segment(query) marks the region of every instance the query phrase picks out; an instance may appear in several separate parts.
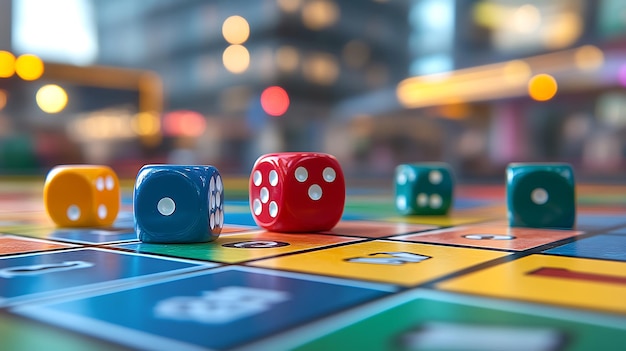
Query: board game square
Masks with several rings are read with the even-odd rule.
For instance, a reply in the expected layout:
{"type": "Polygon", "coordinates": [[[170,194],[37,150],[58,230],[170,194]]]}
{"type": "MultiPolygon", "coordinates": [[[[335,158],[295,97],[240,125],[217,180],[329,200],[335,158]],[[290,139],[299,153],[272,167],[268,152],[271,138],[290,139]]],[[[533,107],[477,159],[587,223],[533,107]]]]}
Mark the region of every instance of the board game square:
{"type": "Polygon", "coordinates": [[[0,258],[0,306],[58,294],[74,292],[101,287],[117,285],[147,277],[156,277],[164,273],[181,272],[200,269],[216,265],[189,262],[180,260],[154,257],[143,255],[92,248],[73,249],[35,254],[25,254],[0,258]]]}
{"type": "Polygon", "coordinates": [[[501,249],[521,251],[581,234],[580,231],[539,229],[515,227],[510,227],[506,224],[499,222],[480,224],[472,226],[465,226],[455,227],[407,235],[395,236],[388,238],[391,240],[398,240],[416,242],[441,243],[473,247],[477,247],[501,249]]]}
{"type": "Polygon", "coordinates": [[[381,282],[406,286],[412,286],[494,259],[510,255],[504,252],[403,242],[382,240],[360,242],[319,250],[251,262],[250,265],[268,268],[280,269],[347,278],[381,282]]]}
{"type": "Polygon", "coordinates": [[[137,252],[158,254],[191,259],[207,260],[226,263],[236,263],[317,248],[362,240],[358,238],[329,235],[302,233],[294,234],[278,233],[259,230],[254,232],[238,233],[221,236],[213,242],[192,244],[162,244],[136,243],[119,245],[115,246],[137,252]]]}
{"type": "Polygon", "coordinates": [[[28,306],[16,309],[15,312],[58,325],[143,349],[166,350],[229,349],[306,322],[388,294],[395,290],[389,286],[354,282],[337,279],[326,278],[241,267],[227,267],[187,275],[180,277],[95,296],[40,306],[28,306]],[[133,301],[120,310],[119,301],[133,301]]]}
{"type": "Polygon", "coordinates": [[[378,238],[401,234],[405,234],[429,230],[436,228],[435,226],[427,225],[421,225],[401,223],[378,222],[372,221],[352,221],[342,220],[334,228],[323,233],[332,234],[354,236],[372,238],[378,238]]]}
{"type": "Polygon", "coordinates": [[[57,243],[44,240],[7,235],[0,235],[0,255],[3,255],[43,251],[65,248],[76,247],[76,245],[57,243]]]}
{"type": "Polygon", "coordinates": [[[508,350],[529,350],[538,351],[611,349],[626,342],[626,327],[617,325],[611,318],[595,318],[591,320],[585,313],[567,313],[554,309],[547,313],[545,308],[512,302],[493,304],[479,298],[418,289],[377,300],[345,314],[324,319],[306,329],[296,330],[291,333],[251,345],[246,350],[270,350],[279,348],[302,351],[330,350],[339,345],[349,345],[352,350],[481,350],[485,351],[508,350]]]}
{"type": "Polygon", "coordinates": [[[610,261],[591,259],[538,254],[534,254],[509,262],[498,265],[436,284],[438,288],[452,291],[496,297],[546,303],[581,308],[602,310],[610,312],[626,314],[626,262],[610,261]]]}
{"type": "Polygon", "coordinates": [[[544,251],[544,253],[554,254],[568,256],[604,259],[623,261],[626,261],[626,236],[620,235],[598,235],[586,238],[585,238],[557,247],[544,251]]]}

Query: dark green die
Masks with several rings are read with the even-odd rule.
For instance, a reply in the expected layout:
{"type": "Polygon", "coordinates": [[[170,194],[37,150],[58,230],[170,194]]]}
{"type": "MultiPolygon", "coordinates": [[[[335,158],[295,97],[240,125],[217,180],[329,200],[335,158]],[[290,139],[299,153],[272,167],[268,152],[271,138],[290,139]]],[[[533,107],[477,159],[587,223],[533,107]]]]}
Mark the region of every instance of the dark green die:
{"type": "Polygon", "coordinates": [[[449,210],[452,203],[454,182],[451,169],[446,163],[416,163],[414,164],[402,164],[396,167],[395,174],[395,202],[397,210],[404,215],[445,215],[449,210]]]}
{"type": "Polygon", "coordinates": [[[569,164],[561,163],[513,163],[508,165],[506,173],[507,183],[507,205],[509,222],[510,226],[571,229],[575,224],[576,214],[575,182],[573,169],[569,164]]]}

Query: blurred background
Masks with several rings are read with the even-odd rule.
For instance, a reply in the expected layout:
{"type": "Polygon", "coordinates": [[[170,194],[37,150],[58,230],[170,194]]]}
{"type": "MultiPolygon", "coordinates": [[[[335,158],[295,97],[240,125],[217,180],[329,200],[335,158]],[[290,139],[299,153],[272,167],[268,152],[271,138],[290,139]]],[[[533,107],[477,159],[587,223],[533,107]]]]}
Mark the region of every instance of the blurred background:
{"type": "Polygon", "coordinates": [[[572,163],[581,182],[623,182],[626,178],[626,1],[619,0],[359,0],[104,0],[0,0],[0,174],[42,174],[58,163],[94,163],[111,165],[121,176],[132,178],[144,163],[213,164],[226,174],[246,176],[259,154],[282,151],[319,151],[335,154],[349,177],[388,179],[399,162],[449,161],[461,182],[502,182],[505,164],[515,161],[562,161],[572,163]]]}

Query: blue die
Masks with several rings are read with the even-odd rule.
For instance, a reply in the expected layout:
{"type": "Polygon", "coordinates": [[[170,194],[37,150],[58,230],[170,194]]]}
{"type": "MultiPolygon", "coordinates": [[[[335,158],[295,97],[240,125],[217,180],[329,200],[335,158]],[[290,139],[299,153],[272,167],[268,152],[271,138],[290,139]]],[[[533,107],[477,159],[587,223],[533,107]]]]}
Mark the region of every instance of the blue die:
{"type": "Polygon", "coordinates": [[[139,240],[149,243],[189,243],[213,241],[218,237],[222,229],[224,216],[223,205],[224,196],[222,180],[218,170],[213,166],[151,165],[145,165],[139,172],[136,179],[134,190],[134,203],[135,229],[139,240]]]}

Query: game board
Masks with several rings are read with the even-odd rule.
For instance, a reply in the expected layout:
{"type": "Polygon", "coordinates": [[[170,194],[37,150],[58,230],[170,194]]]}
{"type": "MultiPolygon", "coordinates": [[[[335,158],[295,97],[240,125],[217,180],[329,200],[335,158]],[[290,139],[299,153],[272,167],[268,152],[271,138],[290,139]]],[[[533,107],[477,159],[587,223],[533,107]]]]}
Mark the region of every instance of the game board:
{"type": "Polygon", "coordinates": [[[0,182],[0,345],[2,350],[105,350],[128,349],[181,350],[215,349],[266,350],[296,349],[303,350],[626,350],[626,188],[611,186],[578,186],[578,221],[575,230],[508,228],[504,203],[504,185],[458,187],[452,213],[445,217],[400,217],[394,210],[389,187],[350,186],[343,220],[330,232],[310,234],[284,234],[265,232],[254,225],[245,196],[245,180],[226,180],[226,226],[218,241],[204,244],[166,245],[139,243],[133,231],[128,193],[124,198],[123,210],[113,228],[86,230],[57,229],[45,215],[41,201],[42,182],[0,182]]]}

